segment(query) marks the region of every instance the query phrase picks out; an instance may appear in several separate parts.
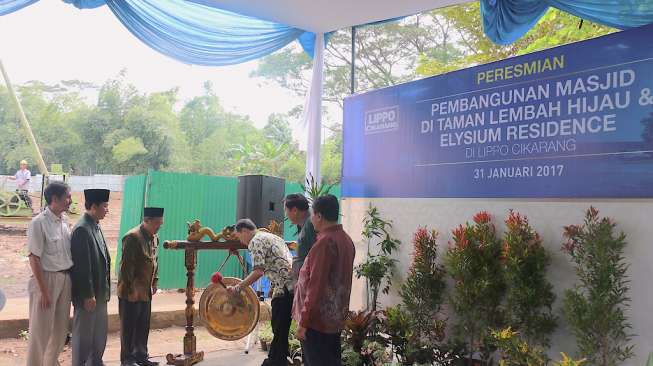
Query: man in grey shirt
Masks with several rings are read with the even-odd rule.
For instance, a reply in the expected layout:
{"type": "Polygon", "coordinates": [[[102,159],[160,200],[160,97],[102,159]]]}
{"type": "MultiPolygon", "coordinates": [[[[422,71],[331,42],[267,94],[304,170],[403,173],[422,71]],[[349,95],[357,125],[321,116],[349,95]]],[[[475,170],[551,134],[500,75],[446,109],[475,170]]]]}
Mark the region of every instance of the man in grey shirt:
{"type": "Polygon", "coordinates": [[[73,265],[70,244],[71,233],[65,214],[71,203],[71,194],[68,186],[61,182],[51,182],[44,191],[47,208],[31,220],[28,230],[28,239],[29,263],[33,274],[28,284],[29,302],[29,339],[27,365],[34,366],[58,366],[58,357],[62,350],[68,333],[71,302],[71,280],[69,272],[73,265]]]}
{"type": "Polygon", "coordinates": [[[297,225],[298,230],[297,239],[298,246],[296,255],[293,259],[292,267],[294,283],[296,283],[299,276],[299,272],[311,248],[316,240],[316,233],[310,218],[309,203],[306,197],[300,194],[288,194],[284,201],[284,211],[286,216],[293,224],[297,225]]]}

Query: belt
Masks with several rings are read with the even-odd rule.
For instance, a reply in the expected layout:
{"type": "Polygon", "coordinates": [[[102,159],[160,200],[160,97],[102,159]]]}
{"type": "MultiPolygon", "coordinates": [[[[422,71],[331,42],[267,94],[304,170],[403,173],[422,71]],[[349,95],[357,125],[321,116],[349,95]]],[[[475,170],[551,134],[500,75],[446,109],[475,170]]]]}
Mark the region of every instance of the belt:
{"type": "Polygon", "coordinates": [[[70,271],[70,267],[69,269],[57,271],[57,273],[60,273],[69,274],[71,270],[70,271]]]}

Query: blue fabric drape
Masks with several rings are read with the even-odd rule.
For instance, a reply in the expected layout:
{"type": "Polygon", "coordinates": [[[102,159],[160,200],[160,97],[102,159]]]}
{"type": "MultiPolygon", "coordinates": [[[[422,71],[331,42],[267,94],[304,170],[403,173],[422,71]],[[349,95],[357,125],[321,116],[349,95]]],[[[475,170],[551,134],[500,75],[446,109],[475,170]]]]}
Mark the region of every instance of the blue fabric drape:
{"type": "MultiPolygon", "coordinates": [[[[198,65],[217,66],[236,64],[256,59],[272,53],[303,35],[302,45],[310,56],[313,52],[314,42],[314,34],[295,28],[272,22],[241,15],[185,0],[63,0],[80,9],[89,9],[107,5],[124,26],[135,36],[150,47],[163,54],[185,63],[198,65]]],[[[39,0],[0,0],[0,15],[4,15],[21,9],[39,0]]]]}
{"type": "MultiPolygon", "coordinates": [[[[155,50],[184,63],[215,66],[241,63],[268,55],[295,40],[299,41],[305,51],[312,57],[315,44],[315,34],[281,24],[241,15],[203,4],[211,3],[201,0],[63,0],[81,9],[95,8],[106,4],[131,33],[155,50]]],[[[653,22],[653,0],[480,0],[485,34],[497,44],[510,44],[525,34],[551,6],[589,20],[621,29],[639,26],[653,22]]],[[[33,4],[39,0],[0,0],[0,16],[8,14],[33,4]]],[[[375,22],[369,25],[402,19],[396,18],[390,20],[375,22]]],[[[326,43],[331,33],[327,33],[324,38],[326,43]]]]}
{"type": "Polygon", "coordinates": [[[621,29],[625,29],[653,23],[653,0],[480,0],[482,18],[485,34],[494,42],[498,44],[509,44],[515,41],[525,34],[543,16],[550,6],[554,7],[584,19],[621,29]]]}
{"type": "Polygon", "coordinates": [[[106,0],[109,8],[129,31],[155,50],[185,63],[200,65],[217,66],[235,64],[259,58],[278,50],[299,37],[304,31],[299,29],[240,15],[194,3],[176,0],[106,0]]]}
{"type": "Polygon", "coordinates": [[[30,5],[38,1],[39,0],[0,0],[0,16],[6,15],[21,9],[30,5]]]}
{"type": "Polygon", "coordinates": [[[62,0],[66,3],[71,4],[78,8],[79,9],[91,9],[99,7],[105,5],[105,0],[62,0]]]}

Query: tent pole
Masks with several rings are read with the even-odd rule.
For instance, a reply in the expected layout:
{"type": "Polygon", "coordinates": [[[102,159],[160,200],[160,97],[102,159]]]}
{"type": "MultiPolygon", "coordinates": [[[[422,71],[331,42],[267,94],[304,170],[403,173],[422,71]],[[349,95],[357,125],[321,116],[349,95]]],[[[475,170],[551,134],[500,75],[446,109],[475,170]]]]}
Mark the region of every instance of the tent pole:
{"type": "Polygon", "coordinates": [[[8,91],[8,92],[16,107],[18,112],[19,118],[28,141],[33,149],[36,159],[36,163],[44,177],[44,178],[49,176],[49,172],[32,131],[30,124],[25,114],[22,106],[13,88],[8,75],[1,61],[0,62],[0,71],[5,81],[8,91]]]}
{"type": "Polygon", "coordinates": [[[351,54],[350,83],[351,81],[350,90],[350,94],[354,94],[355,92],[355,59],[356,51],[355,47],[356,31],[356,27],[352,25],[351,32],[351,54]]]}

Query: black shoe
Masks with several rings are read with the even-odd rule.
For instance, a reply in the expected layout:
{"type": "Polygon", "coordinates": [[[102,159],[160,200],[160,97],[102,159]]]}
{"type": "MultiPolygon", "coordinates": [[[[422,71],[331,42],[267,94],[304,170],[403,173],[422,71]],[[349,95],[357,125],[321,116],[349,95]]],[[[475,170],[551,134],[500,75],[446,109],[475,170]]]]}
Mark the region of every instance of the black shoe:
{"type": "Polygon", "coordinates": [[[139,364],[135,362],[131,361],[127,361],[129,362],[125,362],[121,363],[121,366],[139,366],[139,364]]]}
{"type": "Polygon", "coordinates": [[[159,366],[159,362],[152,361],[148,360],[145,360],[141,362],[137,365],[144,366],[159,366]]]}

